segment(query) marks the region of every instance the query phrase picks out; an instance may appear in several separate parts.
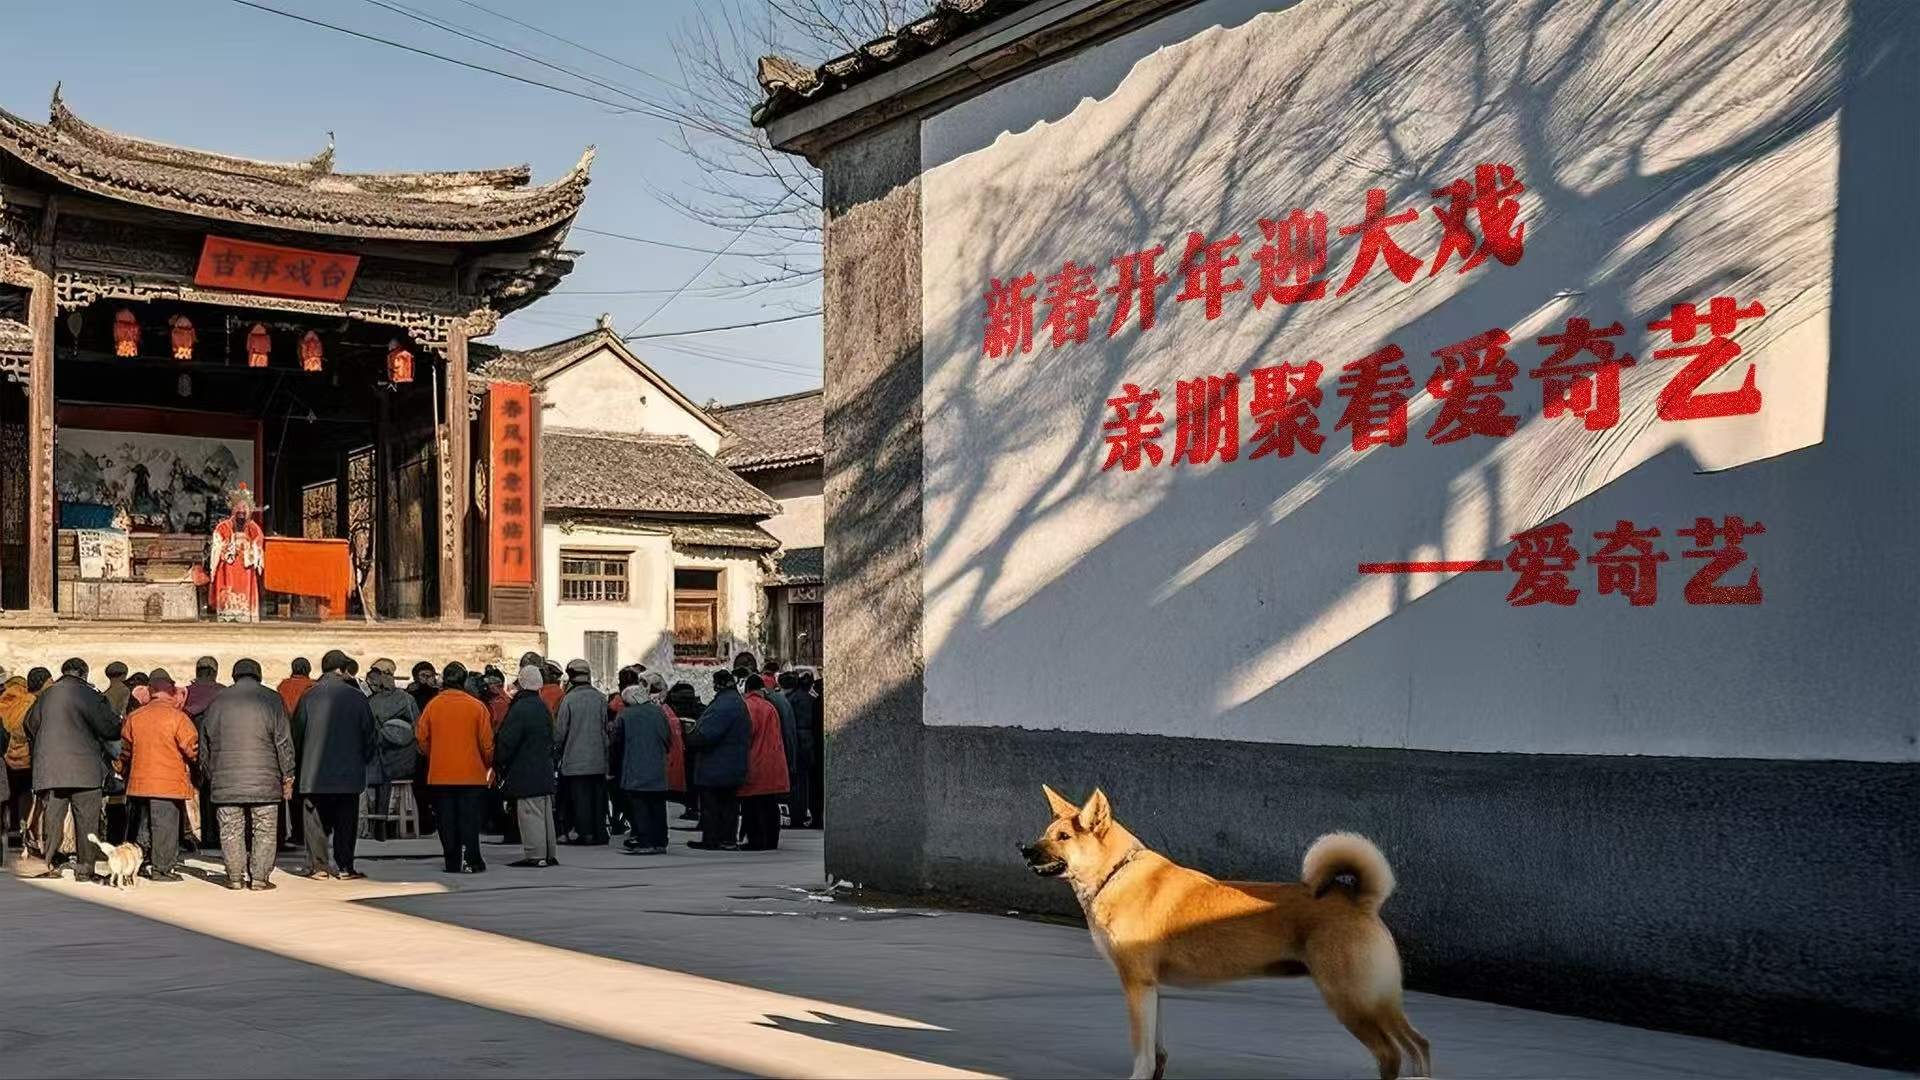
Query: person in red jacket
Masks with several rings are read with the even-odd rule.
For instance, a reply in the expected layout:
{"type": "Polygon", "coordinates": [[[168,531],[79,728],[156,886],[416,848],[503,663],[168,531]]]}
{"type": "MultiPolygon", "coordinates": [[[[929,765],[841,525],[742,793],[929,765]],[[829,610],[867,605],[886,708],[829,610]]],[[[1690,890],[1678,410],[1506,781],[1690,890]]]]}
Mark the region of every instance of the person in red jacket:
{"type": "Polygon", "coordinates": [[[751,725],[747,781],[736,791],[740,800],[744,839],[740,849],[754,851],[778,849],[780,827],[779,802],[789,790],[786,753],[782,736],[780,716],[776,708],[764,695],[761,676],[749,675],[743,683],[748,692],[745,697],[751,725]]]}

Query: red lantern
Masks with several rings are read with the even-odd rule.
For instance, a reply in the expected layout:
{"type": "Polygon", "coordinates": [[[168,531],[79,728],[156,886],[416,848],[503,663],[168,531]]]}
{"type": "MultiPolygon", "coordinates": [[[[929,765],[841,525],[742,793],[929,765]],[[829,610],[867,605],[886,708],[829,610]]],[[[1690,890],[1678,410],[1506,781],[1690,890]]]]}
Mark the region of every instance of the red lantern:
{"type": "Polygon", "coordinates": [[[323,351],[321,341],[316,332],[308,331],[301,340],[299,351],[301,369],[306,372],[319,372],[323,370],[323,351]]]}
{"type": "Polygon", "coordinates": [[[271,349],[271,339],[268,331],[263,324],[255,324],[251,329],[246,340],[248,366],[254,368],[268,367],[271,349]]]}
{"type": "Polygon", "coordinates": [[[196,331],[189,319],[182,315],[175,315],[169,320],[172,354],[175,360],[191,360],[197,339],[196,331]]]}
{"type": "Polygon", "coordinates": [[[389,381],[395,384],[409,383],[413,380],[414,358],[413,354],[402,346],[398,340],[392,340],[390,344],[387,359],[389,381]]]}
{"type": "Polygon", "coordinates": [[[113,335],[115,343],[115,355],[119,357],[137,357],[140,337],[140,328],[134,314],[128,309],[122,309],[114,316],[113,335]]]}

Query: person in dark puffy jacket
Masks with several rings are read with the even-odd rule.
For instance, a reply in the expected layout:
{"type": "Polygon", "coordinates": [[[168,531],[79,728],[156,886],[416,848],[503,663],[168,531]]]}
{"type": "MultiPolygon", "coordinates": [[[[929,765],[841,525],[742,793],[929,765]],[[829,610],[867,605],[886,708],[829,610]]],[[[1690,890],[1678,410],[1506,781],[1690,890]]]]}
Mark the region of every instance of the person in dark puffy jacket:
{"type": "Polygon", "coordinates": [[[66,820],[71,810],[76,857],[73,868],[76,881],[92,881],[96,859],[86,836],[100,832],[110,745],[119,739],[119,722],[106,698],[87,682],[88,665],[77,657],[62,664],[61,677],[39,693],[25,720],[24,731],[31,750],[33,789],[43,800],[42,845],[49,866],[43,877],[58,877],[54,864],[59,853],[66,820]]]}
{"type": "Polygon", "coordinates": [[[226,867],[228,889],[273,889],[270,879],[279,839],[278,816],[282,801],[292,798],[295,752],[284,702],[279,693],[262,685],[259,664],[249,659],[234,663],[232,685],[211,702],[201,719],[201,759],[207,778],[209,798],[218,819],[218,835],[226,867]]]}
{"type": "Polygon", "coordinates": [[[368,702],[350,675],[351,660],[342,652],[333,649],[322,660],[323,677],[302,699],[290,723],[298,757],[296,787],[302,797],[303,828],[309,854],[305,876],[317,878],[328,875],[328,836],[332,838],[332,853],[338,879],[353,880],[365,877],[354,869],[359,797],[366,785],[366,769],[376,752],[376,728],[368,702]]]}
{"type": "Polygon", "coordinates": [[[419,708],[413,696],[399,688],[392,672],[376,667],[369,670],[366,680],[371,693],[367,701],[376,726],[376,754],[367,766],[367,783],[372,792],[372,813],[391,813],[391,784],[402,781],[412,782],[419,764],[415,728],[419,708]]]}
{"type": "Polygon", "coordinates": [[[620,788],[627,801],[633,832],[625,847],[629,854],[654,855],[665,854],[668,837],[665,800],[669,785],[669,765],[675,740],[675,720],[660,704],[666,693],[663,681],[655,674],[651,681],[628,686],[621,694],[624,706],[616,721],[617,761],[620,788]]]}
{"type": "Polygon", "coordinates": [[[519,868],[542,868],[557,863],[553,798],[555,783],[553,718],[539,692],[544,682],[544,674],[536,663],[522,666],[506,715],[494,737],[493,766],[501,793],[513,800],[524,857],[507,865],[519,868]]]}
{"type": "Polygon", "coordinates": [[[702,840],[688,842],[688,846],[704,850],[729,850],[736,849],[739,823],[736,789],[746,780],[752,727],[745,701],[737,690],[733,672],[721,670],[713,674],[715,695],[685,739],[686,747],[699,753],[693,780],[700,789],[702,840]]]}

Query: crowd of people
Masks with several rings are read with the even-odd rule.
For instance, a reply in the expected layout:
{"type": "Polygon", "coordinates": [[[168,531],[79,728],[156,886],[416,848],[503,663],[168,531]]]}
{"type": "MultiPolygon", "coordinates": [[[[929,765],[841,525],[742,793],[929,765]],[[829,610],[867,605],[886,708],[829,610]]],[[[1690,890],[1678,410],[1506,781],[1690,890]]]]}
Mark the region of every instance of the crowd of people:
{"type": "Polygon", "coordinates": [[[482,831],[523,849],[513,868],[557,865],[560,845],[608,846],[621,832],[627,855],[660,855],[669,849],[669,802],[699,826],[695,850],[752,851],[777,849],[782,827],[821,827],[821,681],[811,669],[787,670],[744,653],[712,675],[711,698],[636,664],[620,670],[611,695],[595,685],[592,667],[580,659],[561,666],[529,652],[511,676],[497,668],[417,662],[403,687],[393,660],[374,660],[362,678],[357,661],[335,649],[322,658],[318,676],[304,657],[272,688],[254,659],[235,660],[224,685],[215,658],[199,659],[192,681],[181,685],[163,668],[139,673],[111,662],[98,689],[84,659],[14,677],[0,667],[0,726],[4,726],[5,770],[0,776],[0,863],[5,863],[8,832],[47,864],[43,876],[95,880],[92,837],[139,844],[150,881],[179,882],[183,844],[199,849],[218,841],[228,889],[269,891],[277,854],[305,851],[301,876],[358,880],[354,852],[364,824],[391,821],[406,799],[416,808],[422,833],[438,834],[446,873],[483,873],[482,831]]]}

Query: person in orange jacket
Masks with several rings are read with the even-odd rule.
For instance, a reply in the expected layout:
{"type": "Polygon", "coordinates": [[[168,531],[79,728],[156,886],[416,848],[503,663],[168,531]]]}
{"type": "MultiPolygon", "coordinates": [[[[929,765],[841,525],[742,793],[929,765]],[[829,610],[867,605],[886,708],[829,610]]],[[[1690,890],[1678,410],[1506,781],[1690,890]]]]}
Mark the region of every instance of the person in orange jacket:
{"type": "Polygon", "coordinates": [[[479,831],[491,774],[494,732],[488,707],[464,689],[468,671],[459,662],[451,662],[442,671],[442,689],[429,702],[416,725],[416,737],[420,753],[427,759],[427,784],[433,789],[438,811],[440,836],[447,873],[478,873],[487,869],[479,847],[479,831]]]}
{"type": "Polygon", "coordinates": [[[748,691],[745,698],[751,724],[747,780],[738,790],[744,839],[741,850],[773,850],[778,848],[780,827],[779,804],[790,788],[780,713],[762,692],[763,686],[760,675],[748,675],[742,682],[748,691]]]}
{"type": "Polygon", "coordinates": [[[186,697],[162,668],[149,672],[148,701],[128,715],[121,726],[121,763],[126,779],[126,794],[148,840],[150,876],[154,882],[180,882],[177,870],[182,821],[186,800],[197,797],[189,767],[199,756],[198,732],[192,720],[182,709],[186,697]]]}

